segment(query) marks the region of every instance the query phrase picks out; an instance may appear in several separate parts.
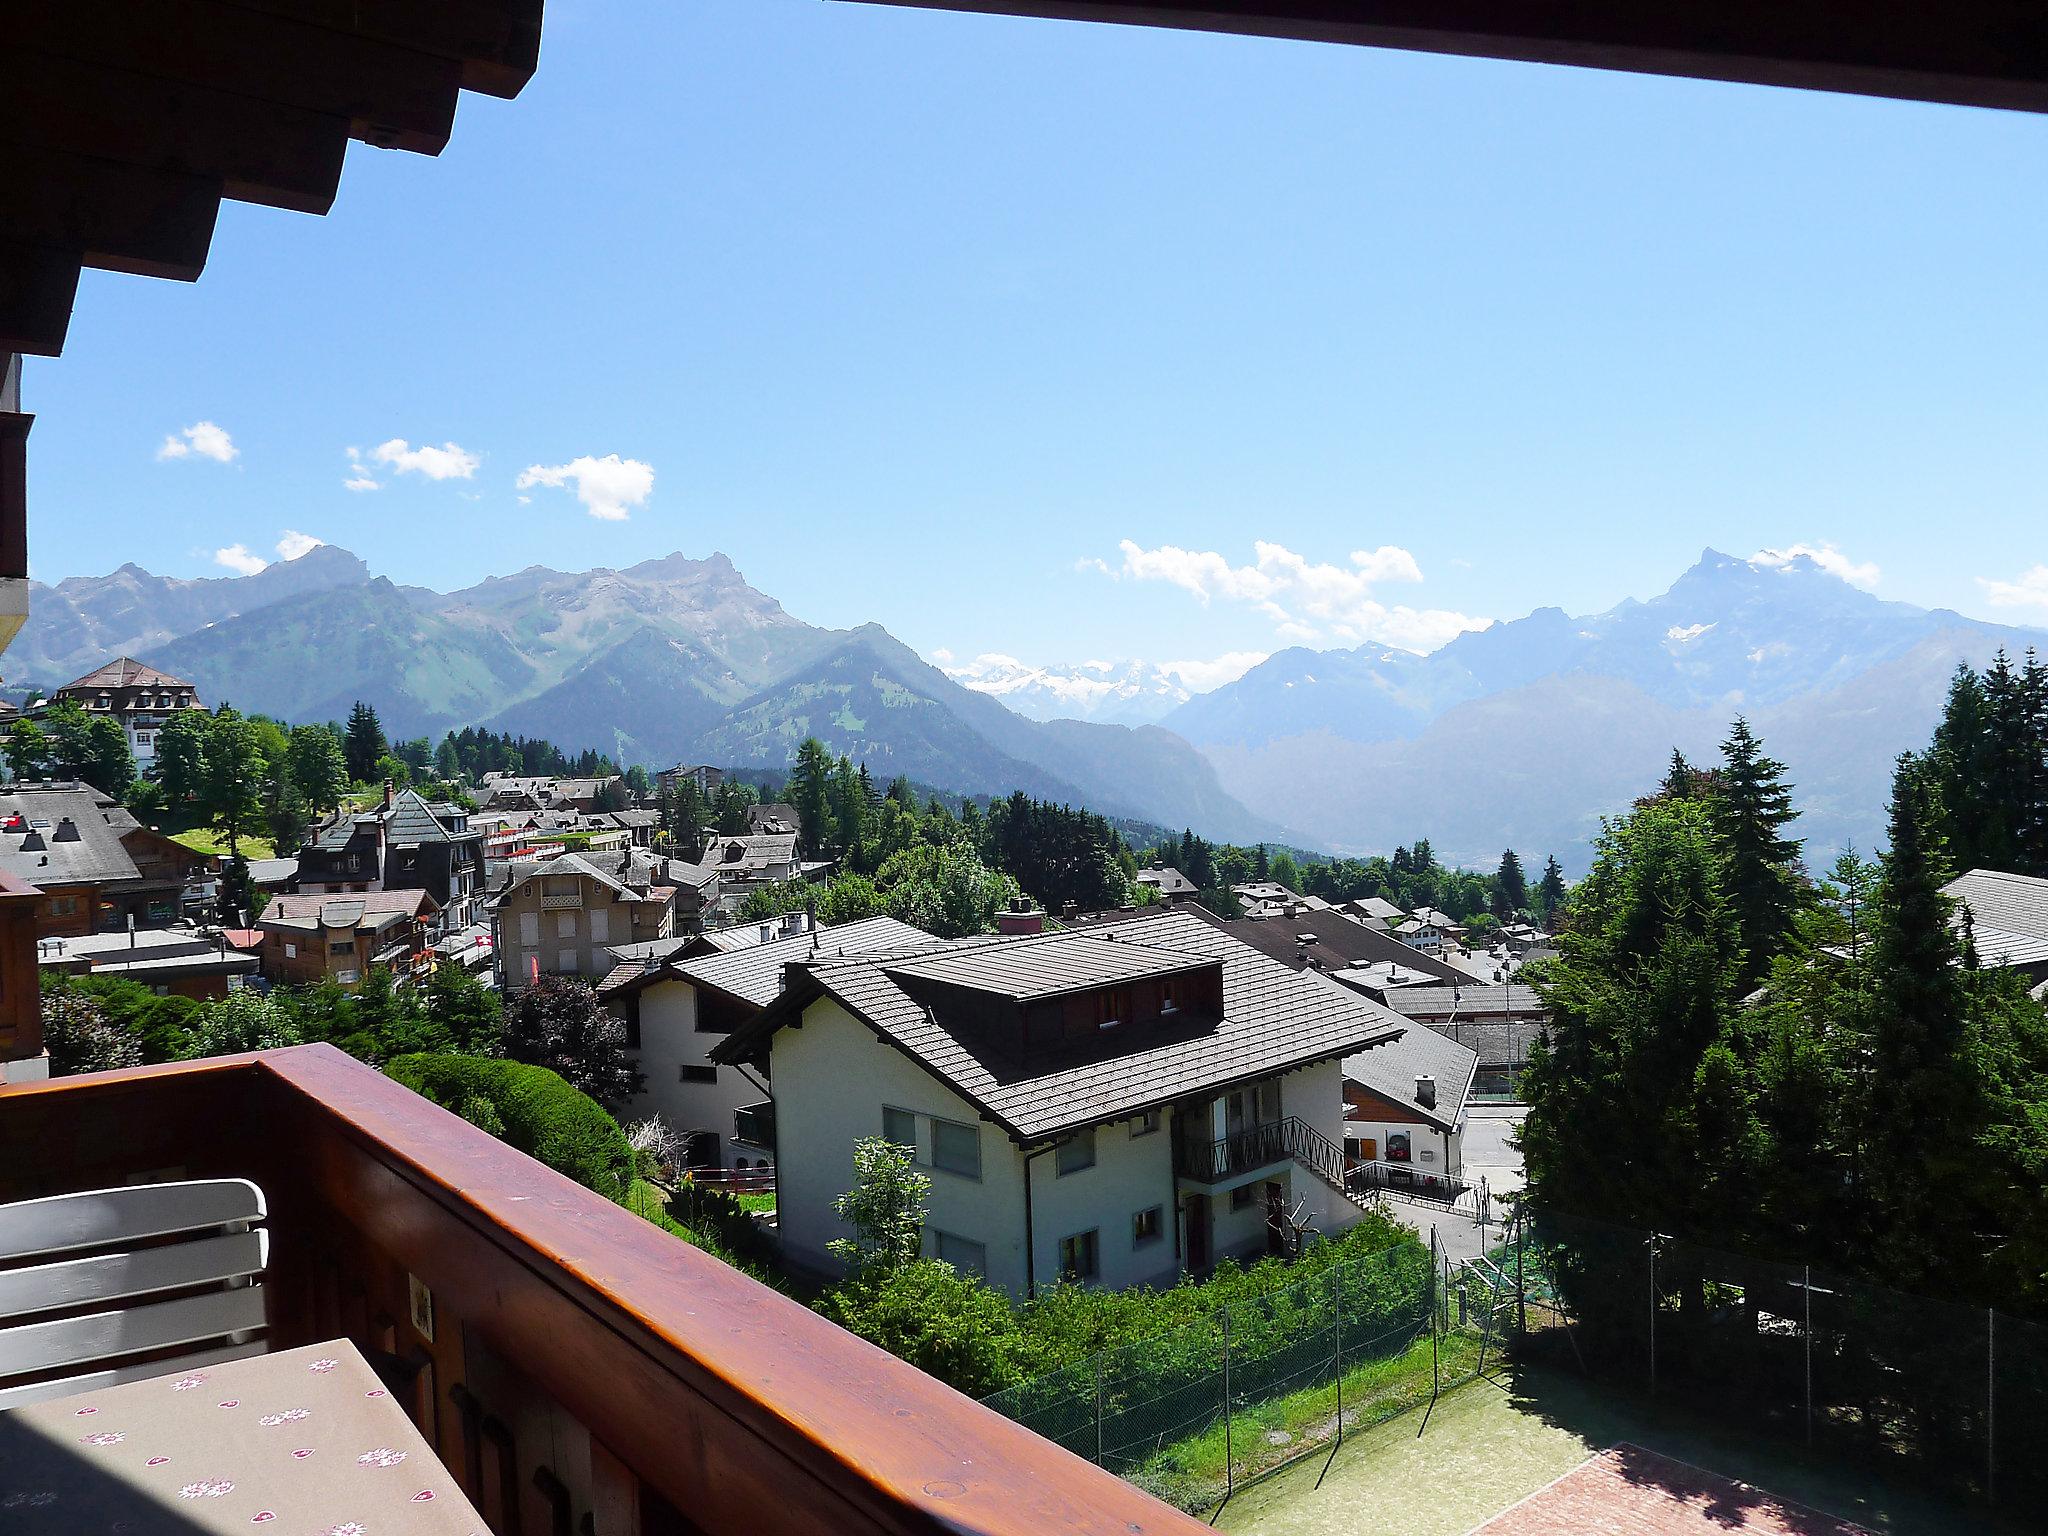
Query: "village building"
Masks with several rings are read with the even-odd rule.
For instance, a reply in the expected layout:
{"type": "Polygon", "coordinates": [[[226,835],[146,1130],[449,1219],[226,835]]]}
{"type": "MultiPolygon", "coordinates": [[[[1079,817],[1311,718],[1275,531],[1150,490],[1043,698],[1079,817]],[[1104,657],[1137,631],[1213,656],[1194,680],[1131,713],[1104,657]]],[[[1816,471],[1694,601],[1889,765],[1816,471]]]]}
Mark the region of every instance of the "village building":
{"type": "Polygon", "coordinates": [[[89,714],[114,718],[121,726],[139,773],[148,776],[153,773],[157,736],[176,712],[203,708],[191,683],[128,657],[121,657],[54,691],[50,703],[75,702],[89,714]]]}
{"type": "Polygon", "coordinates": [[[128,810],[90,785],[72,781],[18,783],[0,792],[0,871],[38,889],[37,935],[73,937],[124,929],[169,927],[202,899],[213,860],[143,825],[128,810]]]}
{"type": "Polygon", "coordinates": [[[1546,1038],[1551,1010],[1534,988],[1512,982],[1503,984],[1467,984],[1390,988],[1380,995],[1387,1007],[1476,1052],[1478,1077],[1473,1092],[1488,1099],[1511,1099],[1517,1095],[1521,1073],[1534,1046],[1546,1038]]]}
{"type": "Polygon", "coordinates": [[[361,894],[389,890],[425,890],[433,899],[442,925],[451,930],[468,926],[481,916],[485,874],[483,840],[464,809],[448,802],[429,802],[411,787],[395,791],[387,781],[381,804],[361,813],[344,810],[317,828],[299,856],[298,889],[307,894],[361,894]]]}
{"type": "Polygon", "coordinates": [[[708,798],[714,795],[726,779],[725,770],[711,765],[679,765],[661,770],[654,775],[654,786],[657,796],[675,795],[684,783],[693,785],[700,797],[708,798]]]}
{"type": "Polygon", "coordinates": [[[306,985],[328,981],[349,989],[358,989],[372,968],[385,968],[400,982],[409,981],[427,958],[440,907],[425,889],[382,889],[350,894],[305,893],[276,896],[267,904],[255,926],[262,935],[260,961],[263,978],[275,985],[306,985]]]}
{"type": "Polygon", "coordinates": [[[785,965],[818,954],[833,956],[932,943],[930,936],[891,917],[877,917],[813,930],[805,913],[790,913],[771,923],[748,924],[671,947],[648,946],[640,953],[616,952],[618,963],[598,988],[609,1009],[625,1023],[628,1041],[646,1084],[627,1107],[629,1118],[655,1114],[688,1138],[687,1165],[694,1168],[766,1167],[773,1161],[774,1111],[762,1079],[746,1067],[713,1063],[709,1050],[764,1009],[781,990],[785,965]]]}
{"type": "Polygon", "coordinates": [[[239,988],[258,972],[258,957],[239,948],[221,931],[182,927],[43,939],[36,948],[39,968],[65,974],[115,978],[132,981],[159,995],[173,995],[202,1001],[219,998],[239,988]]]}
{"type": "Polygon", "coordinates": [[[611,947],[665,939],[674,933],[676,887],[667,881],[666,861],[640,850],[624,848],[612,853],[569,853],[511,865],[505,883],[489,900],[499,986],[511,994],[546,976],[572,976],[596,984],[615,968],[611,947]]]}
{"type": "Polygon", "coordinates": [[[1139,869],[1135,877],[1136,883],[1149,887],[1158,892],[1161,900],[1168,905],[1177,905],[1194,899],[1199,893],[1199,888],[1177,868],[1168,867],[1139,869]]]}
{"type": "Polygon", "coordinates": [[[1449,1199],[1468,1187],[1463,1175],[1462,1139],[1478,1061],[1476,1052],[1425,1027],[1411,1024],[1399,1037],[1344,1061],[1345,1141],[1353,1188],[1381,1188],[1449,1199]]]}
{"type": "Polygon", "coordinates": [[[1356,1220],[1362,1207],[1346,1191],[1344,1061],[1406,1033],[1397,1016],[1316,976],[1299,974],[1185,909],[1163,910],[1032,935],[941,942],[882,954],[808,957],[789,963],[775,1001],[711,1049],[713,1063],[766,1070],[775,1095],[778,1219],[787,1257],[810,1268],[834,1268],[825,1244],[847,1232],[832,1203],[851,1183],[855,1142],[881,1134],[910,1147],[930,1177],[928,1251],[1020,1297],[1058,1279],[1120,1287],[1206,1271],[1223,1257],[1298,1250],[1308,1232],[1335,1234],[1356,1220]]]}

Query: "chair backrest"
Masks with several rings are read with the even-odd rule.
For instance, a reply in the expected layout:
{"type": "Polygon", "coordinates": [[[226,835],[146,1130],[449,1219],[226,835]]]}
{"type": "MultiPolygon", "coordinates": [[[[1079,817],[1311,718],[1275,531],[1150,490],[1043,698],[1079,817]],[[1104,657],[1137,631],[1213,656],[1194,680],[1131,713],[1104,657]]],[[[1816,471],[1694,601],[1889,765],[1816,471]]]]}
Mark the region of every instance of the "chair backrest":
{"type": "Polygon", "coordinates": [[[0,1409],[264,1352],[268,1233],[258,1226],[267,1213],[262,1191],[247,1180],[227,1179],[133,1186],[0,1204],[0,1409]]]}

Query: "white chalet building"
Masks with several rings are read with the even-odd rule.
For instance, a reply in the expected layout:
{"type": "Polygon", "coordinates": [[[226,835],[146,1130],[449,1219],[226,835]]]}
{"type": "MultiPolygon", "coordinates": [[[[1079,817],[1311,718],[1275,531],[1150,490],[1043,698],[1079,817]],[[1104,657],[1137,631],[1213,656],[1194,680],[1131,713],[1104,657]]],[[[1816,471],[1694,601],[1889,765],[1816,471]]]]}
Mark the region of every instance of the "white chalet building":
{"type": "Polygon", "coordinates": [[[929,935],[894,918],[878,917],[810,931],[802,913],[793,913],[775,922],[631,947],[597,986],[608,1009],[625,1022],[629,1045],[646,1085],[627,1105],[629,1119],[657,1113],[671,1128],[691,1139],[687,1157],[690,1167],[768,1166],[773,1156],[774,1121],[761,1075],[744,1066],[714,1064],[709,1050],[764,1009],[781,990],[785,966],[816,953],[831,956],[934,942],[929,935]]]}
{"type": "Polygon", "coordinates": [[[1187,911],[1167,910],[1078,929],[923,944],[885,952],[794,959],[773,1002],[710,1051],[714,1062],[766,1069],[776,1099],[778,1224],[788,1258],[830,1272],[827,1242],[848,1232],[832,1205],[852,1182],[855,1142],[883,1134],[912,1147],[930,1178],[926,1250],[1019,1296],[1064,1277],[1114,1287],[1171,1280],[1230,1256],[1294,1250],[1306,1228],[1332,1235],[1357,1220],[1363,1207],[1344,1191],[1345,1059],[1402,1036],[1406,1023],[1377,1004],[1272,959],[1187,911]]]}

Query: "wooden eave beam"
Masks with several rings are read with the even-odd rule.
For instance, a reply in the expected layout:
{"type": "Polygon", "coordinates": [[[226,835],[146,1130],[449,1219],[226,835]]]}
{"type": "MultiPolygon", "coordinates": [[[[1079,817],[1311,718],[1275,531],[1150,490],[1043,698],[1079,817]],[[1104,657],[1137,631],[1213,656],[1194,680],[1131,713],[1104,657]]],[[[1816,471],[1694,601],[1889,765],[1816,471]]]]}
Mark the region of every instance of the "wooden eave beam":
{"type": "Polygon", "coordinates": [[[340,117],[350,124],[350,135],[380,146],[437,155],[449,139],[461,84],[462,62],[292,20],[223,0],[92,0],[92,4],[18,4],[5,29],[10,44],[86,63],[177,79],[205,81],[210,88],[340,117]]]}
{"type": "Polygon", "coordinates": [[[1190,29],[1690,77],[2017,110],[2048,111],[2048,5],[2038,0],[1599,0],[1130,0],[860,0],[922,8],[1190,29]]]}
{"type": "Polygon", "coordinates": [[[417,0],[227,0],[242,7],[423,52],[461,60],[463,88],[499,97],[516,97],[538,66],[543,0],[439,0],[430,4],[417,0]]]}
{"type": "Polygon", "coordinates": [[[25,245],[0,244],[0,351],[45,356],[60,356],[75,299],[82,264],[77,253],[25,245]]]}
{"type": "Polygon", "coordinates": [[[73,253],[87,265],[139,275],[194,280],[204,266],[218,212],[222,188],[219,179],[155,170],[59,151],[0,144],[0,207],[7,211],[9,235],[20,242],[73,253]]]}
{"type": "Polygon", "coordinates": [[[0,57],[0,143],[71,152],[145,168],[216,178],[229,198],[313,214],[327,213],[337,192],[349,137],[349,120],[282,102],[225,92],[160,75],[91,64],[22,47],[0,57]]]}

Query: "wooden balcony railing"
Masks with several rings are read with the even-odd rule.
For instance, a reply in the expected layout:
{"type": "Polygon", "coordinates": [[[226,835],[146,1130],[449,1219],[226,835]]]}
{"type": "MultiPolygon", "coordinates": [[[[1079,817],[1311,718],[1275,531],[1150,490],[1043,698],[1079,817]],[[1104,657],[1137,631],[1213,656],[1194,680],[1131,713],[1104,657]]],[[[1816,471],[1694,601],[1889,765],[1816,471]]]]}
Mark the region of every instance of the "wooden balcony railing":
{"type": "Polygon", "coordinates": [[[170,1177],[247,1176],[267,1191],[273,1236],[270,1333],[279,1349],[343,1335],[407,1374],[414,1418],[499,1536],[864,1533],[1170,1533],[1197,1536],[1204,1527],[535,1162],[326,1045],[0,1088],[0,1200],[170,1177]]]}

